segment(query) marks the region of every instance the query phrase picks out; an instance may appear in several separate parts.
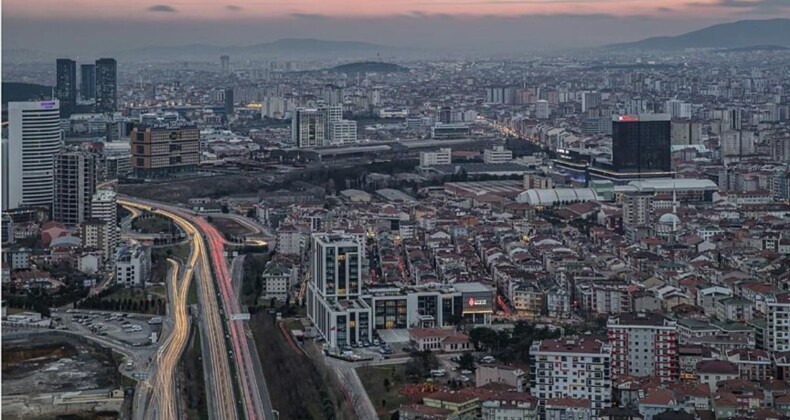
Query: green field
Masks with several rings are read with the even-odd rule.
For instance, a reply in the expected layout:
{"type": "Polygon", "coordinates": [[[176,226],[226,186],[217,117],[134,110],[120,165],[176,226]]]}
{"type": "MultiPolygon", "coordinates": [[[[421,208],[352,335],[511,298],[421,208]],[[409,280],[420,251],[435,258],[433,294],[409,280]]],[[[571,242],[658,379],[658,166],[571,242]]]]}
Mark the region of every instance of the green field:
{"type": "Polygon", "coordinates": [[[402,404],[407,402],[407,398],[399,393],[399,387],[406,383],[405,368],[404,364],[397,365],[357,367],[356,371],[371,401],[375,407],[381,419],[390,419],[390,411],[397,409],[402,404]]]}

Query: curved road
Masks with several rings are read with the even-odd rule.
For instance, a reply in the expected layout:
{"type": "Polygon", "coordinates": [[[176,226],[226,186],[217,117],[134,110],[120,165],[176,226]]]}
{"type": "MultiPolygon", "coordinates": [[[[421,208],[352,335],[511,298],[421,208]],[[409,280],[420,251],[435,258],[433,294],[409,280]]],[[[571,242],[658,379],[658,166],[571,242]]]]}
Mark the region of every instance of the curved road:
{"type": "Polygon", "coordinates": [[[206,385],[209,402],[209,408],[213,418],[220,419],[237,419],[238,415],[234,389],[224,331],[207,252],[203,237],[195,226],[195,219],[200,220],[190,215],[185,214],[184,210],[150,202],[134,199],[119,198],[118,203],[125,206],[129,206],[152,211],[171,219],[191,237],[193,242],[193,251],[197,256],[196,264],[191,264],[191,269],[197,268],[199,282],[198,295],[202,317],[200,325],[209,341],[203,347],[203,351],[208,353],[207,362],[209,367],[206,371],[206,385]]]}

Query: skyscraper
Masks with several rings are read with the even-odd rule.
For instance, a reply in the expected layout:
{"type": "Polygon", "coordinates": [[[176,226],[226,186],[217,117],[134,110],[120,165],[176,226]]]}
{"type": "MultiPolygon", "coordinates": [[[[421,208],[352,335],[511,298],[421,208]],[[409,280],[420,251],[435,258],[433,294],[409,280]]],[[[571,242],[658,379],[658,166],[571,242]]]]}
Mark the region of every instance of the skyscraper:
{"type": "Polygon", "coordinates": [[[8,182],[3,205],[4,209],[25,206],[39,206],[51,209],[54,190],[54,161],[61,148],[61,134],[59,114],[59,101],[27,102],[8,102],[9,128],[7,153],[3,155],[8,164],[4,166],[4,173],[8,182]]]}
{"type": "Polygon", "coordinates": [[[91,201],[96,188],[96,159],[93,154],[86,152],[65,152],[57,155],[55,161],[55,169],[54,186],[55,190],[53,206],[53,219],[70,226],[75,226],[89,219],[91,210],[91,201]]]}
{"type": "Polygon", "coordinates": [[[56,85],[55,96],[60,102],[60,114],[61,118],[68,118],[74,111],[76,107],[77,99],[76,70],[76,61],[68,59],[56,59],[56,85]]]}
{"type": "Polygon", "coordinates": [[[234,90],[231,88],[226,88],[224,91],[224,107],[226,118],[229,118],[234,112],[234,90]]]}
{"type": "Polygon", "coordinates": [[[613,116],[613,132],[612,147],[613,153],[612,166],[615,172],[626,173],[671,172],[671,124],[669,114],[641,114],[636,116],[629,115],[613,116]]]}
{"type": "Polygon", "coordinates": [[[96,68],[95,64],[82,64],[80,69],[81,75],[81,79],[80,90],[82,98],[87,100],[95,98],[96,94],[96,68]]]}
{"type": "Polygon", "coordinates": [[[225,73],[229,73],[230,71],[230,57],[227,55],[223,55],[220,57],[222,72],[225,73]]]}
{"type": "Polygon", "coordinates": [[[535,113],[537,119],[548,119],[550,115],[549,101],[545,100],[538,100],[536,103],[536,108],[535,113]]]}
{"type": "Polygon", "coordinates": [[[95,68],[96,103],[95,108],[96,112],[105,113],[111,113],[117,111],[117,64],[115,59],[111,58],[102,58],[96,61],[95,68]]]}
{"type": "Polygon", "coordinates": [[[297,147],[320,147],[324,145],[326,139],[327,113],[322,110],[317,109],[297,108],[292,119],[292,140],[297,147]]]}

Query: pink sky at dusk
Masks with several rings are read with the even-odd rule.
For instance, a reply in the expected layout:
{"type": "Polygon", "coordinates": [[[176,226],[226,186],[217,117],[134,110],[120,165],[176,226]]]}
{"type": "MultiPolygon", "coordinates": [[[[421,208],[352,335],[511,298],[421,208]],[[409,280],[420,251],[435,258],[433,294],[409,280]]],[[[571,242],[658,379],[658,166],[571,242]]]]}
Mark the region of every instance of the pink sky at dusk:
{"type": "Polygon", "coordinates": [[[47,20],[52,19],[149,19],[153,16],[166,20],[196,19],[201,20],[225,20],[257,18],[278,18],[294,15],[317,15],[337,17],[363,17],[423,14],[440,14],[460,16],[554,15],[559,14],[604,14],[618,16],[630,16],[634,15],[687,17],[692,18],[694,14],[703,13],[708,17],[723,16],[748,9],[750,1],[754,2],[755,7],[763,3],[777,3],[771,0],[404,0],[359,0],[355,1],[337,0],[227,0],[223,2],[208,0],[152,0],[132,1],[110,0],[3,0],[3,13],[7,16],[47,20]]]}

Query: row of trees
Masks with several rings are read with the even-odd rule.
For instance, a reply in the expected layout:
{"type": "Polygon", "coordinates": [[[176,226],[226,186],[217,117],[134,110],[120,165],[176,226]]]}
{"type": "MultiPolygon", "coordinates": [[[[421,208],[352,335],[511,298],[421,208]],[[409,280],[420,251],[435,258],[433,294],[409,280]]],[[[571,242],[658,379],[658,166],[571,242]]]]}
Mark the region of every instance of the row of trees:
{"type": "Polygon", "coordinates": [[[142,299],[144,300],[125,298],[127,299],[104,299],[96,297],[91,297],[75,304],[75,307],[81,309],[90,309],[110,311],[130,312],[151,313],[162,315],[166,314],[166,302],[162,299],[142,299]]]}

